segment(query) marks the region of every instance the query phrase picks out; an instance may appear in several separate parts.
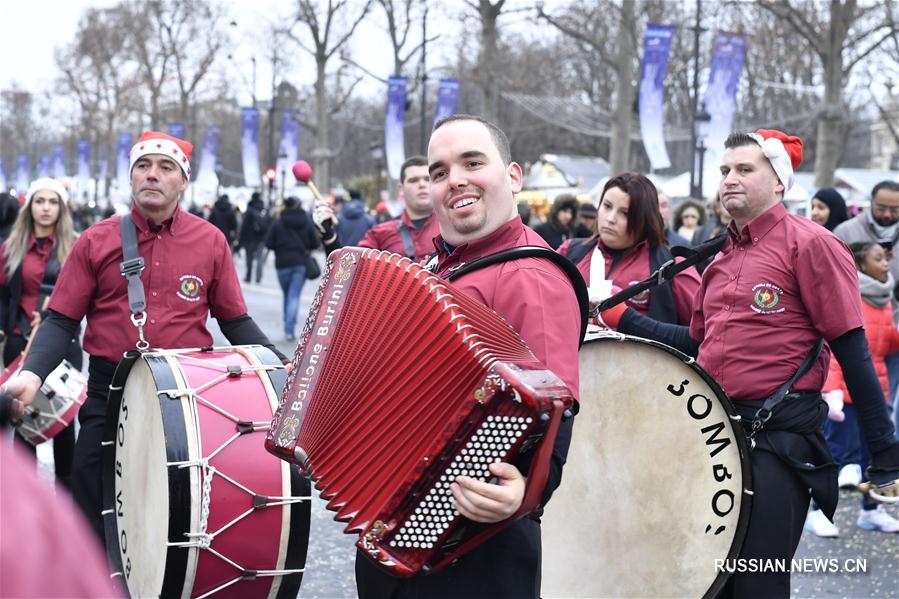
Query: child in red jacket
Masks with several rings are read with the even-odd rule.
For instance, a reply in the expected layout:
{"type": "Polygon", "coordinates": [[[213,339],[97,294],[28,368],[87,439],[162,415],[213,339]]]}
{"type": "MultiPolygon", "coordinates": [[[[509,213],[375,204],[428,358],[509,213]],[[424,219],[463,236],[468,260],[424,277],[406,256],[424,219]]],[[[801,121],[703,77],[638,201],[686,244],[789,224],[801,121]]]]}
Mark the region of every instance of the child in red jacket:
{"type": "MultiPolygon", "coordinates": [[[[899,331],[893,326],[891,300],[895,283],[890,273],[887,255],[883,247],[875,243],[865,242],[850,245],[858,271],[866,335],[876,372],[886,397],[890,396],[885,356],[899,351],[899,331]]],[[[824,431],[834,459],[841,468],[840,486],[856,487],[869,460],[869,455],[861,436],[855,409],[848,393],[840,366],[835,360],[831,360],[828,376],[823,388],[824,395],[831,409],[824,431]],[[856,480],[847,484],[845,473],[854,471],[856,480]]],[[[857,523],[860,528],[891,533],[899,532],[899,522],[866,495],[862,499],[862,507],[857,523]]],[[[838,530],[814,504],[806,522],[806,528],[818,536],[838,537],[838,530]]]]}

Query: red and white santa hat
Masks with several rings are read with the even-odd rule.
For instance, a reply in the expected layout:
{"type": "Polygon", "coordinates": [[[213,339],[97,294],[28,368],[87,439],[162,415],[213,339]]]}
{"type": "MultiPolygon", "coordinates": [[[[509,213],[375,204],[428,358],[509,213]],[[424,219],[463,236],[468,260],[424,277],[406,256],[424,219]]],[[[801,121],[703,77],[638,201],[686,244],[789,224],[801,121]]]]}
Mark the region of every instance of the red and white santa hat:
{"type": "Polygon", "coordinates": [[[160,154],[168,157],[175,161],[181,169],[185,177],[189,179],[191,174],[190,159],[194,146],[189,142],[158,131],[145,131],[130,151],[129,156],[130,165],[129,172],[132,170],[137,160],[144,156],[152,154],[160,154]]]}
{"type": "Polygon", "coordinates": [[[802,141],[799,137],[789,135],[777,130],[758,129],[755,133],[750,134],[760,145],[764,154],[769,161],[784,187],[784,194],[794,185],[794,171],[802,163],[802,141]]]}

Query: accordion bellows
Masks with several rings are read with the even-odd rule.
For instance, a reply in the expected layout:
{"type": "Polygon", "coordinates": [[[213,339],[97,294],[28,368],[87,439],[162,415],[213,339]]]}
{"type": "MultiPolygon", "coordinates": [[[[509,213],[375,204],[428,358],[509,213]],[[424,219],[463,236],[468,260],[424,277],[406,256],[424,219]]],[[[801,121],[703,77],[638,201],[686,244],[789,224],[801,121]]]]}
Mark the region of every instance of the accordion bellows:
{"type": "Polygon", "coordinates": [[[574,399],[564,383],[537,360],[516,332],[494,312],[400,255],[358,248],[344,248],[330,254],[327,271],[312,306],[279,409],[266,442],[269,452],[298,465],[312,479],[338,520],[347,523],[346,532],[360,535],[357,544],[370,559],[397,576],[437,570],[540,504],[558,423],[574,399]],[[528,470],[526,497],[517,513],[502,523],[483,525],[468,521],[455,510],[450,485],[458,474],[489,481],[488,465],[503,460],[528,470]]]}

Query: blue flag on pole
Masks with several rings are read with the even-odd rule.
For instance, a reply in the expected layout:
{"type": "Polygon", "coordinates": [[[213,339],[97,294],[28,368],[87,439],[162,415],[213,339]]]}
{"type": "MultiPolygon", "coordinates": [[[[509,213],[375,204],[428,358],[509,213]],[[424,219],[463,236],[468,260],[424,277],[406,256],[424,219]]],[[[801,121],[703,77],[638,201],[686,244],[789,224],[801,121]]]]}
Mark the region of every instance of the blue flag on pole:
{"type": "Polygon", "coordinates": [[[671,45],[676,30],[674,26],[654,24],[647,24],[644,36],[644,52],[641,67],[641,74],[639,92],[639,111],[641,135],[645,149],[653,169],[663,169],[671,166],[664,139],[664,83],[671,45]]]}
{"type": "Polygon", "coordinates": [[[398,180],[402,164],[405,160],[404,129],[404,123],[407,77],[390,77],[388,82],[387,101],[385,113],[385,153],[388,173],[392,179],[398,180]]]}

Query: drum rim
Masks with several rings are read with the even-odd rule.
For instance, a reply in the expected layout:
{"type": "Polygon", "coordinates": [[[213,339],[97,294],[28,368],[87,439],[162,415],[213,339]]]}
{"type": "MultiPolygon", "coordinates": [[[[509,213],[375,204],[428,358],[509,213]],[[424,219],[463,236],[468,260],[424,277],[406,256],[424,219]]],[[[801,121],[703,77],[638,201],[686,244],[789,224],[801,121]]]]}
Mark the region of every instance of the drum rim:
{"type": "MultiPolygon", "coordinates": [[[[726,559],[732,561],[737,559],[743,546],[748,529],[751,512],[753,484],[749,445],[739,420],[734,419],[739,417],[732,401],[717,381],[691,357],[675,348],[658,341],[615,332],[600,332],[595,337],[585,340],[582,347],[598,342],[634,342],[654,347],[666,351],[678,358],[688,367],[694,370],[714,392],[722,407],[728,415],[733,430],[741,467],[742,487],[741,505],[732,543],[726,559]]],[[[731,575],[724,569],[715,578],[707,591],[703,595],[703,599],[711,599],[719,594],[731,575]]]]}
{"type": "MultiPolygon", "coordinates": [[[[145,361],[155,381],[167,370],[170,384],[160,388],[175,388],[175,380],[163,353],[128,351],[116,368],[109,391],[103,440],[102,483],[102,499],[107,556],[111,563],[113,572],[124,573],[121,559],[118,524],[115,514],[115,441],[117,432],[119,411],[124,397],[125,383],[134,365],[141,359],[145,361]]],[[[170,546],[166,552],[166,566],[162,586],[161,596],[182,596],[190,551],[179,551],[179,547],[170,546]]],[[[166,449],[167,453],[174,449],[169,445],[170,435],[177,434],[177,438],[186,441],[178,448],[183,455],[183,459],[187,459],[186,431],[182,412],[179,405],[175,414],[168,404],[157,397],[167,442],[166,449]]],[[[191,504],[181,505],[176,502],[170,508],[166,538],[171,542],[173,533],[189,529],[191,504]]],[[[169,486],[190,487],[190,469],[168,469],[167,475],[169,486]]],[[[123,577],[122,589],[126,595],[131,596],[128,586],[123,577]]]]}
{"type": "MultiPolygon", "coordinates": [[[[124,395],[124,386],[134,365],[141,359],[146,361],[153,377],[159,386],[159,374],[171,379],[165,388],[177,387],[167,356],[189,353],[207,353],[238,350],[245,354],[250,354],[263,365],[281,365],[281,361],[269,348],[259,345],[153,350],[146,352],[128,351],[117,366],[109,390],[103,438],[102,483],[102,505],[107,556],[114,572],[123,572],[119,540],[118,524],[115,515],[115,443],[119,411],[124,395]]],[[[305,569],[311,525],[311,500],[292,504],[284,566],[287,570],[293,567],[305,569]]],[[[173,564],[171,569],[166,567],[161,596],[182,596],[190,553],[178,547],[169,547],[166,553],[166,565],[173,564]]],[[[158,398],[166,439],[174,431],[184,440],[183,453],[187,452],[187,434],[181,407],[166,409],[170,404],[158,398]]],[[[190,528],[190,502],[183,502],[187,505],[170,505],[167,539],[190,528]]],[[[293,599],[299,592],[304,572],[281,576],[276,599],[293,599]]],[[[310,483],[297,469],[288,465],[290,469],[290,488],[292,496],[311,496],[310,483]]],[[[280,397],[287,378],[285,368],[265,371],[273,388],[276,401],[280,397]]],[[[173,474],[169,468],[169,489],[174,485],[190,488],[189,469],[177,469],[178,482],[172,480],[173,474]]],[[[130,592],[124,580],[120,590],[130,597],[130,592]]],[[[167,442],[167,452],[172,451],[167,442]]]]}

